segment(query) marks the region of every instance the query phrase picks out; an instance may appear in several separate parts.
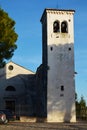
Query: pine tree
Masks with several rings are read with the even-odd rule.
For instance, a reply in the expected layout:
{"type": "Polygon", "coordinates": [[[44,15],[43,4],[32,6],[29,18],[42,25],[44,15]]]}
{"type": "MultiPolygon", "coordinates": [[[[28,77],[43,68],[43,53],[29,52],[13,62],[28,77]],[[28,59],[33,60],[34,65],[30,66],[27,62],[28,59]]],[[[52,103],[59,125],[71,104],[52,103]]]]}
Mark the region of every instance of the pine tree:
{"type": "Polygon", "coordinates": [[[15,31],[15,26],[14,28],[15,24],[15,21],[10,18],[8,14],[9,13],[7,13],[2,9],[0,7],[0,67],[3,67],[5,65],[6,61],[6,60],[10,59],[13,55],[15,50],[17,47],[17,45],[15,43],[17,39],[18,36],[15,31]]]}

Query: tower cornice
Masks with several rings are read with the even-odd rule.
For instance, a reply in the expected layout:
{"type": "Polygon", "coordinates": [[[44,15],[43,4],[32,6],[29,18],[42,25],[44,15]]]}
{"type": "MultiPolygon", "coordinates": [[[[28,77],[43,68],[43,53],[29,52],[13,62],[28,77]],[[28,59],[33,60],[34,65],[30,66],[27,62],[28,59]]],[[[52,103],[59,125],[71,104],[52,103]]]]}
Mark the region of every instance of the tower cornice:
{"type": "Polygon", "coordinates": [[[75,11],[76,10],[70,10],[72,9],[67,10],[63,9],[56,9],[46,8],[43,13],[40,21],[42,22],[44,15],[46,15],[46,13],[57,14],[62,14],[62,15],[66,13],[68,15],[73,15],[75,11]]]}

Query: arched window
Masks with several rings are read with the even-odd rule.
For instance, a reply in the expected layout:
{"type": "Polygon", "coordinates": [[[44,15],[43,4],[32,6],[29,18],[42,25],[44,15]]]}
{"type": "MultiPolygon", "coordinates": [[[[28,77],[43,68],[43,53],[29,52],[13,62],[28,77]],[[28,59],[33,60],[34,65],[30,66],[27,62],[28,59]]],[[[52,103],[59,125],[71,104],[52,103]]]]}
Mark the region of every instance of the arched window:
{"type": "Polygon", "coordinates": [[[60,32],[60,26],[59,21],[55,21],[53,24],[53,31],[54,33],[59,32],[60,32]]]}
{"type": "Polygon", "coordinates": [[[8,88],[7,86],[5,90],[8,91],[16,91],[16,89],[12,86],[8,86],[8,88]]]}
{"type": "Polygon", "coordinates": [[[63,21],[61,24],[61,32],[64,33],[68,33],[68,25],[66,21],[63,21]]]}

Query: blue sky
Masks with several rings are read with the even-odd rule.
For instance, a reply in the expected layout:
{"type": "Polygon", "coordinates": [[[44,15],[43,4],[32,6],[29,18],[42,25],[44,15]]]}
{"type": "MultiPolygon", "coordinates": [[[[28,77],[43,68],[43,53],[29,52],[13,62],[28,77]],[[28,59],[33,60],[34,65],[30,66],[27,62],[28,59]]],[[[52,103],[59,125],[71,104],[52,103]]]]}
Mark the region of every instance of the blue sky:
{"type": "Polygon", "coordinates": [[[75,78],[76,90],[78,94],[78,97],[79,99],[82,94],[86,100],[87,102],[87,35],[87,0],[30,0],[0,0],[0,6],[8,13],[11,18],[15,20],[16,24],[15,26],[15,30],[19,36],[17,41],[16,43],[18,47],[18,48],[15,52],[13,57],[12,60],[13,61],[18,64],[22,66],[35,72],[37,68],[42,62],[42,32],[40,20],[42,14],[45,8],[50,8],[69,9],[73,9],[76,11],[75,14],[74,18],[75,26],[74,28],[75,32],[75,71],[78,73],[75,78]]]}

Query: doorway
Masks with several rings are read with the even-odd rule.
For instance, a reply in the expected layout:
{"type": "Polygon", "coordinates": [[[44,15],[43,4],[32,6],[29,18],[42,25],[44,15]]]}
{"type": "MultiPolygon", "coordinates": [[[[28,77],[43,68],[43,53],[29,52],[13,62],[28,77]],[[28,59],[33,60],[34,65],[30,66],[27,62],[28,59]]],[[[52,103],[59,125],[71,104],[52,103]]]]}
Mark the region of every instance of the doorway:
{"type": "Polygon", "coordinates": [[[5,102],[5,108],[10,110],[14,112],[15,112],[15,100],[9,100],[11,101],[7,100],[5,102]]]}

